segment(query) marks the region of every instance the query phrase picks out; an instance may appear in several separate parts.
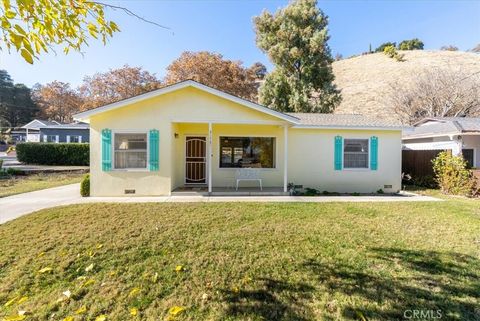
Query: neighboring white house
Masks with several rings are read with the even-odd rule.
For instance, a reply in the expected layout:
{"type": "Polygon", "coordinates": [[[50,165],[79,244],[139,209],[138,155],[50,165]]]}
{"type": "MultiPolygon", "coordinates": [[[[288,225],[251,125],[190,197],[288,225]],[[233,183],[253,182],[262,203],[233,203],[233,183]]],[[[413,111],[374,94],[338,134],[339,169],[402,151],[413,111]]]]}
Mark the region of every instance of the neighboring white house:
{"type": "Polygon", "coordinates": [[[471,167],[480,168],[480,118],[460,117],[440,117],[438,118],[426,118],[414,124],[413,131],[404,132],[402,140],[404,150],[451,150],[453,155],[458,155],[462,154],[471,167]]]}
{"type": "MultiPolygon", "coordinates": [[[[401,187],[401,126],[357,115],[351,115],[283,113],[231,95],[193,81],[186,81],[78,114],[73,118],[90,123],[90,168],[92,196],[151,195],[171,195],[172,191],[188,188],[202,189],[213,194],[227,190],[235,193],[236,182],[239,177],[261,179],[264,189],[286,194],[288,182],[314,188],[321,191],[374,193],[381,189],[387,192],[398,192],[401,187]],[[242,172],[256,175],[245,175],[242,172]]],[[[241,187],[260,188],[257,180],[241,182],[241,187]]]]}
{"type": "Polygon", "coordinates": [[[16,142],[38,142],[61,143],[89,143],[89,125],[85,123],[75,122],[76,123],[63,124],[56,121],[51,121],[36,119],[12,132],[12,136],[16,142]]]}

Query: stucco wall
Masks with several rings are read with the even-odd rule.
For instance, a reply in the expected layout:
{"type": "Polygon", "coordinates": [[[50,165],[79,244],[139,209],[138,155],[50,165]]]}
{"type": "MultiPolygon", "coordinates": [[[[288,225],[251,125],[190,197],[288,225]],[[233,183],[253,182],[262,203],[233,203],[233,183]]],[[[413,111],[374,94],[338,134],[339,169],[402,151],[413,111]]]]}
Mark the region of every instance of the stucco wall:
{"type": "MultiPolygon", "coordinates": [[[[264,136],[276,138],[276,168],[261,170],[264,186],[283,186],[284,160],[284,123],[277,118],[259,112],[193,88],[187,88],[94,116],[90,120],[91,196],[123,196],[126,189],[136,189],[135,196],[158,195],[169,195],[174,188],[183,185],[185,170],[185,135],[208,135],[208,122],[214,122],[212,131],[213,139],[212,186],[233,186],[235,169],[227,169],[219,168],[219,136],[264,136]],[[158,129],[160,133],[160,170],[156,172],[141,170],[136,171],[114,170],[107,172],[101,171],[101,131],[106,127],[114,132],[125,131],[147,131],[151,129],[158,129]],[[255,123],[254,125],[241,123],[248,121],[255,123]]],[[[387,192],[400,190],[401,158],[401,131],[361,131],[294,129],[290,128],[288,135],[288,181],[322,190],[342,192],[374,192],[381,188],[387,192]],[[379,137],[379,158],[377,171],[363,170],[349,170],[335,171],[333,166],[334,140],[335,135],[354,138],[368,138],[374,135],[379,137]],[[386,189],[383,185],[392,185],[392,189],[386,189]]]]}
{"type": "Polygon", "coordinates": [[[372,131],[350,130],[327,130],[291,129],[289,133],[289,161],[288,181],[296,184],[331,192],[351,192],[370,193],[382,189],[386,192],[394,192],[401,189],[401,131],[372,131]],[[374,171],[369,169],[352,169],[334,170],[334,137],[338,135],[347,138],[361,138],[368,139],[372,136],[378,136],[378,169],[374,171]],[[392,185],[391,189],[383,187],[385,185],[392,185]]]}
{"type": "MultiPolygon", "coordinates": [[[[186,121],[195,122],[221,121],[234,123],[243,121],[264,122],[278,122],[278,118],[264,114],[194,88],[187,88],[121,108],[96,115],[90,119],[90,148],[91,196],[123,196],[126,189],[136,189],[135,195],[169,195],[172,189],[183,180],[182,167],[183,159],[177,156],[181,151],[182,140],[174,138],[175,131],[179,128],[179,124],[186,121]],[[151,129],[158,129],[160,133],[160,169],[157,173],[143,170],[134,171],[116,170],[104,173],[101,169],[101,131],[104,127],[110,129],[114,132],[125,131],[147,131],[151,129]]],[[[214,179],[214,184],[222,182],[214,179]]],[[[231,126],[235,128],[239,124],[231,126]]],[[[204,124],[199,126],[205,128],[204,124]]]]}

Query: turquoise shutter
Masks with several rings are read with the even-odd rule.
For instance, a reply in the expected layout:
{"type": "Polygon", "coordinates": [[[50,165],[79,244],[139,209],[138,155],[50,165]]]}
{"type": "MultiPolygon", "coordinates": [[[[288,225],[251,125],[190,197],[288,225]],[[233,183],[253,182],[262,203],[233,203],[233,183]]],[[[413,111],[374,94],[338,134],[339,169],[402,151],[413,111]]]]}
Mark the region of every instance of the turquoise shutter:
{"type": "Polygon", "coordinates": [[[149,135],[149,153],[150,151],[149,159],[149,170],[152,171],[158,171],[159,169],[159,131],[157,130],[150,130],[149,135]]]}
{"type": "Polygon", "coordinates": [[[109,129],[103,129],[102,132],[102,170],[105,171],[111,171],[112,167],[112,147],[111,130],[109,129]]]}
{"type": "Polygon", "coordinates": [[[342,162],[343,144],[343,140],[341,136],[336,136],[334,142],[335,149],[334,154],[334,169],[337,170],[341,170],[342,168],[342,162]]]}
{"type": "Polygon", "coordinates": [[[370,139],[370,146],[371,150],[370,155],[370,169],[373,170],[377,170],[378,166],[378,137],[374,136],[373,135],[370,139]]]}

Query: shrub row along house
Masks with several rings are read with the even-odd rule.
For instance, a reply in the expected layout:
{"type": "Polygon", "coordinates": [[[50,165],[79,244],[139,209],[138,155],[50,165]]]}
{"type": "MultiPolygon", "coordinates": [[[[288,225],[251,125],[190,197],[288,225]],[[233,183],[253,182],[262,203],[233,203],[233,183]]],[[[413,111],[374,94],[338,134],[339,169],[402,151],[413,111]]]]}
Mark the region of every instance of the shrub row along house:
{"type": "Polygon", "coordinates": [[[285,194],[290,183],[332,192],[357,192],[370,193],[378,191],[395,192],[401,189],[401,142],[402,126],[370,119],[357,115],[309,114],[281,113],[190,80],[75,115],[75,120],[90,123],[90,156],[91,196],[152,195],[170,195],[175,191],[191,187],[213,194],[228,191],[235,192],[235,185],[241,178],[241,186],[257,187],[257,179],[269,193],[285,194]]]}
{"type": "Polygon", "coordinates": [[[86,123],[79,122],[67,124],[63,124],[56,121],[51,121],[36,119],[21,127],[11,132],[11,136],[15,142],[41,142],[64,143],[89,143],[89,125],[86,123]]]}

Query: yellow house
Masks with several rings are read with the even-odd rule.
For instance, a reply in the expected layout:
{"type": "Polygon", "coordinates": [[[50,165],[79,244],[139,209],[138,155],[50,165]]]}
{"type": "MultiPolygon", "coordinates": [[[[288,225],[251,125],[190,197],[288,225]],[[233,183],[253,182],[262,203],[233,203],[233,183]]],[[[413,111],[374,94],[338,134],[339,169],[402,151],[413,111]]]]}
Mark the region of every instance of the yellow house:
{"type": "Polygon", "coordinates": [[[90,123],[90,156],[91,196],[146,196],[171,195],[173,191],[196,190],[211,194],[261,190],[266,194],[285,194],[290,183],[329,192],[344,192],[373,193],[381,189],[387,193],[401,190],[401,127],[356,115],[281,113],[193,81],[185,81],[170,86],[75,115],[75,119],[90,123]]]}

